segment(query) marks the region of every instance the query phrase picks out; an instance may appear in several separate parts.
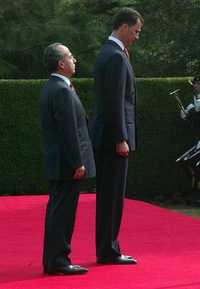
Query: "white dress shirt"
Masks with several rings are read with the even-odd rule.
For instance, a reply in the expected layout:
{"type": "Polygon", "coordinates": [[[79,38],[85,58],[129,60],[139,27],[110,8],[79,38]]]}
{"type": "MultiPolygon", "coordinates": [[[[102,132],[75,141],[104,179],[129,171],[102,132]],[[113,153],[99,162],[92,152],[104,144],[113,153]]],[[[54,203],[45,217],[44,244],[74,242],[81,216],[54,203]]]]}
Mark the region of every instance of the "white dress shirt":
{"type": "Polygon", "coordinates": [[[60,78],[64,80],[68,86],[71,86],[71,82],[70,79],[63,75],[56,73],[51,73],[51,76],[55,76],[60,78]]]}
{"type": "Polygon", "coordinates": [[[120,40],[114,36],[112,35],[110,35],[108,39],[113,41],[120,46],[123,51],[125,47],[121,40],[120,40]]]}

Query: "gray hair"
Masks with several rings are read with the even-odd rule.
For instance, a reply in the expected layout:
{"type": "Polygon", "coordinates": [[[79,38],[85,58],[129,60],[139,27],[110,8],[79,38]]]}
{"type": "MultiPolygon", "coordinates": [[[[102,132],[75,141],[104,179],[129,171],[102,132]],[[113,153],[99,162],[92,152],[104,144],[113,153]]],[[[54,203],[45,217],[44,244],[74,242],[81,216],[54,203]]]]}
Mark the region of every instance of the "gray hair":
{"type": "Polygon", "coordinates": [[[60,43],[53,43],[46,47],[46,49],[44,51],[44,59],[45,65],[46,65],[49,72],[49,73],[56,72],[58,67],[58,62],[64,58],[65,54],[60,47],[61,46],[64,44],[60,43]]]}

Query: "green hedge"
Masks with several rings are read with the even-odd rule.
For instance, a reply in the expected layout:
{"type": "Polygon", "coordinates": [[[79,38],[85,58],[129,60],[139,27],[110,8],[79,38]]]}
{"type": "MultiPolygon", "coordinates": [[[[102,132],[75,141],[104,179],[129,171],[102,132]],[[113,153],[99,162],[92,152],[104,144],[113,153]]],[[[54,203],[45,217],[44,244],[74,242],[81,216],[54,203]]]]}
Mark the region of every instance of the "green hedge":
{"type": "MultiPolygon", "coordinates": [[[[191,132],[180,119],[175,100],[168,92],[179,87],[182,92],[181,96],[185,104],[188,104],[192,99],[191,89],[187,83],[187,78],[153,78],[151,79],[137,79],[138,97],[137,103],[138,121],[138,149],[136,154],[131,158],[129,171],[128,188],[129,195],[132,196],[133,191],[135,197],[152,199],[163,195],[170,198],[175,194],[184,192],[190,190],[190,182],[182,170],[175,165],[175,159],[187,149],[193,145],[194,137],[191,132]]],[[[1,135],[0,148],[1,153],[0,162],[1,171],[0,184],[0,194],[38,194],[46,192],[46,183],[43,176],[41,135],[39,117],[39,100],[41,88],[46,80],[0,80],[0,131],[1,135]]],[[[74,79],[75,86],[89,114],[92,108],[93,94],[93,80],[89,79],[74,79]]]]}
{"type": "Polygon", "coordinates": [[[171,199],[176,199],[180,196],[185,197],[191,191],[191,180],[185,174],[180,167],[176,165],[175,160],[195,143],[195,138],[189,126],[184,121],[180,119],[179,110],[175,98],[169,95],[169,92],[178,88],[181,89],[180,93],[180,97],[185,105],[189,104],[192,100],[192,93],[191,88],[188,84],[188,78],[154,78],[150,79],[138,79],[137,83],[138,91],[138,100],[137,104],[138,118],[138,148],[137,152],[132,158],[130,164],[129,176],[129,195],[133,195],[130,192],[135,192],[134,197],[152,200],[171,199]]]}

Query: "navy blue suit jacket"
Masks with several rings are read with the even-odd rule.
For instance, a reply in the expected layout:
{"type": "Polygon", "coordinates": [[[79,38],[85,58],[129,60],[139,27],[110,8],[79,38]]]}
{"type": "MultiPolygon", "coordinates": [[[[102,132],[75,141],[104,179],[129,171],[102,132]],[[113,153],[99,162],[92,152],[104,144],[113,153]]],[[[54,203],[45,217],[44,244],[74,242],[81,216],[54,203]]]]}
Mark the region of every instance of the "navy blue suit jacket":
{"type": "Polygon", "coordinates": [[[129,60],[119,45],[117,45],[114,41],[108,40],[101,50],[98,56],[94,71],[96,99],[94,111],[91,122],[91,136],[93,144],[96,149],[101,148],[109,149],[114,147],[117,143],[126,140],[129,145],[130,150],[134,151],[136,147],[136,93],[134,75],[132,67],[129,60]]]}
{"type": "Polygon", "coordinates": [[[95,165],[91,143],[89,138],[86,117],[85,111],[79,98],[75,91],[69,87],[63,79],[52,75],[45,85],[42,91],[41,102],[41,118],[44,149],[44,165],[47,178],[51,180],[59,180],[72,179],[75,169],[84,165],[86,169],[86,176],[91,177],[95,176],[95,165]]]}

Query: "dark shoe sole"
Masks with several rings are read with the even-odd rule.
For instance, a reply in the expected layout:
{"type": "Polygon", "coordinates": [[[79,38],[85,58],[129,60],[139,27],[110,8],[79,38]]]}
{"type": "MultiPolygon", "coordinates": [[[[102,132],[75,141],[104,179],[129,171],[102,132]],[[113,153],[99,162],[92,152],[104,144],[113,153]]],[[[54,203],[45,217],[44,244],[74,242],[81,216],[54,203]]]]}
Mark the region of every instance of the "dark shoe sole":
{"type": "Polygon", "coordinates": [[[84,274],[88,272],[88,269],[83,267],[74,265],[70,265],[69,267],[53,268],[55,269],[48,270],[44,270],[44,274],[53,275],[73,275],[84,274]]]}
{"type": "Polygon", "coordinates": [[[134,264],[136,265],[138,263],[136,259],[127,256],[126,258],[119,258],[121,257],[116,258],[112,259],[114,258],[98,258],[97,260],[97,264],[108,264],[112,265],[110,264],[119,265],[127,265],[134,264]]]}

